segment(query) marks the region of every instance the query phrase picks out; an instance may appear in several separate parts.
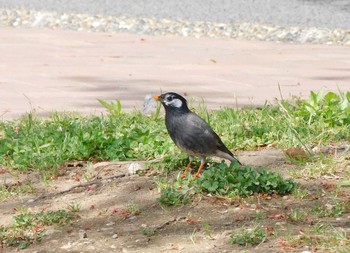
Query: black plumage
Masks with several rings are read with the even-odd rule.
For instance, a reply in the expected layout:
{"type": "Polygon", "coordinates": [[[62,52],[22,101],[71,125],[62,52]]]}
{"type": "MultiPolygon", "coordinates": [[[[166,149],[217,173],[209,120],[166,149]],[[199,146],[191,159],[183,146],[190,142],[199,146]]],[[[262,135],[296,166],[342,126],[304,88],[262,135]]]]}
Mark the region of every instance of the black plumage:
{"type": "Polygon", "coordinates": [[[199,176],[205,162],[207,156],[216,156],[241,164],[228,149],[224,144],[220,138],[204,120],[196,114],[189,110],[186,99],[176,93],[169,92],[158,96],[154,96],[154,98],[162,103],[166,111],[165,121],[168,132],[170,136],[176,145],[190,156],[190,161],[185,171],[182,176],[184,177],[187,173],[189,169],[194,156],[199,156],[201,159],[201,164],[196,174],[197,178],[199,176]]]}

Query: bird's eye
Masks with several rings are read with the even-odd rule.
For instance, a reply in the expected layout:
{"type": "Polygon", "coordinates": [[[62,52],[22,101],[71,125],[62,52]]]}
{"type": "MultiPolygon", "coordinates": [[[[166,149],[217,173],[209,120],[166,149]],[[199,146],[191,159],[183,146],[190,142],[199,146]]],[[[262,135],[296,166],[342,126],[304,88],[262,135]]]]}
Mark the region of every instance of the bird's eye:
{"type": "Polygon", "coordinates": [[[169,102],[173,100],[173,98],[174,97],[170,96],[168,97],[167,98],[167,99],[169,102]]]}

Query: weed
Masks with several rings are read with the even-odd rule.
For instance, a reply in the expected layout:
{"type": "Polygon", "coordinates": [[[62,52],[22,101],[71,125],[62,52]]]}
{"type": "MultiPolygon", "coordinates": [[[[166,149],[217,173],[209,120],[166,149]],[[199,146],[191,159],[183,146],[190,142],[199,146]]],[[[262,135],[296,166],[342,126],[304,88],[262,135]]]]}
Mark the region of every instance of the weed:
{"type": "Polygon", "coordinates": [[[130,201],[127,205],[127,210],[130,214],[135,215],[139,215],[141,213],[141,209],[137,206],[138,205],[133,202],[135,201],[130,201]]]}
{"type": "Polygon", "coordinates": [[[194,245],[195,243],[196,245],[196,238],[198,230],[198,228],[194,228],[191,234],[190,239],[194,245]]]}
{"type": "Polygon", "coordinates": [[[111,116],[115,118],[117,118],[121,115],[122,111],[122,107],[120,101],[118,100],[117,99],[114,103],[113,101],[109,102],[99,99],[97,99],[101,105],[105,107],[108,111],[111,116]]]}
{"type": "Polygon", "coordinates": [[[143,227],[141,231],[142,235],[146,236],[147,237],[151,237],[151,236],[155,235],[155,234],[157,230],[153,228],[148,229],[143,227]]]}
{"type": "Polygon", "coordinates": [[[298,248],[302,249],[304,245],[305,246],[312,245],[315,251],[328,252],[349,252],[347,251],[350,247],[350,241],[348,238],[346,231],[342,228],[336,228],[330,225],[325,224],[321,223],[317,223],[311,227],[311,228],[299,233],[298,235],[290,236],[286,238],[286,242],[288,243],[290,247],[294,248],[298,248]]]}
{"type": "Polygon", "coordinates": [[[23,249],[27,247],[32,243],[36,241],[41,241],[44,235],[45,227],[43,226],[49,226],[53,224],[65,224],[71,221],[72,215],[64,210],[54,211],[45,213],[43,212],[35,214],[29,213],[25,213],[15,216],[14,217],[14,225],[7,227],[0,227],[0,240],[4,245],[11,246],[18,246],[19,249],[23,249]]]}
{"type": "Polygon", "coordinates": [[[310,194],[308,190],[299,186],[300,187],[295,187],[293,191],[292,190],[292,194],[295,198],[300,199],[304,199],[310,194]]]}
{"type": "Polygon", "coordinates": [[[70,203],[69,203],[67,208],[72,212],[79,212],[81,209],[81,207],[80,203],[74,202],[70,203]]]}
{"type": "Polygon", "coordinates": [[[320,217],[337,217],[342,216],[345,212],[349,210],[350,206],[349,207],[349,203],[343,202],[337,202],[337,201],[334,203],[330,203],[322,204],[320,203],[313,207],[312,209],[312,213],[320,217]]]}
{"type": "Polygon", "coordinates": [[[209,223],[210,222],[204,222],[203,224],[203,228],[204,234],[208,236],[209,238],[213,238],[212,236],[212,232],[211,227],[209,223]]]}
{"type": "Polygon", "coordinates": [[[32,183],[30,182],[26,182],[24,183],[19,183],[9,186],[4,185],[0,185],[0,201],[3,201],[8,199],[14,196],[25,193],[29,194],[33,194],[36,191],[32,183]]]}
{"type": "Polygon", "coordinates": [[[288,214],[288,219],[291,221],[295,222],[299,222],[304,221],[307,217],[308,214],[306,210],[300,209],[292,209],[289,215],[288,214]]]}
{"type": "Polygon", "coordinates": [[[267,171],[266,169],[257,169],[249,167],[240,167],[236,165],[227,166],[224,162],[219,164],[215,165],[203,173],[201,177],[196,181],[199,189],[201,191],[227,196],[233,192],[237,193],[241,196],[248,196],[254,193],[265,193],[269,194],[276,193],[281,195],[290,193],[297,185],[297,183],[290,179],[285,180],[277,173],[267,171]]]}
{"type": "MultiPolygon", "coordinates": [[[[168,155],[163,158],[162,162],[153,162],[149,165],[151,166],[159,171],[167,173],[168,172],[180,169],[180,170],[184,170],[184,169],[188,163],[188,156],[184,153],[177,154],[173,151],[172,150],[172,155],[168,155]]],[[[196,165],[196,161],[194,161],[193,163],[194,167],[196,165]]]]}
{"type": "Polygon", "coordinates": [[[311,227],[310,232],[314,233],[315,234],[322,234],[326,233],[326,232],[330,227],[330,225],[319,222],[315,224],[311,227]]]}
{"type": "Polygon", "coordinates": [[[161,190],[161,195],[157,200],[161,205],[168,206],[176,206],[182,204],[186,204],[190,199],[190,198],[185,192],[185,194],[178,190],[173,187],[170,186],[161,190]]]}
{"type": "Polygon", "coordinates": [[[230,243],[235,244],[237,244],[243,246],[248,246],[248,244],[255,245],[257,245],[265,241],[267,237],[267,232],[259,227],[260,226],[256,226],[253,228],[243,228],[237,231],[232,232],[231,236],[230,237],[230,243]]]}
{"type": "Polygon", "coordinates": [[[255,218],[258,220],[264,220],[265,218],[265,214],[263,212],[259,211],[255,211],[255,218]]]}

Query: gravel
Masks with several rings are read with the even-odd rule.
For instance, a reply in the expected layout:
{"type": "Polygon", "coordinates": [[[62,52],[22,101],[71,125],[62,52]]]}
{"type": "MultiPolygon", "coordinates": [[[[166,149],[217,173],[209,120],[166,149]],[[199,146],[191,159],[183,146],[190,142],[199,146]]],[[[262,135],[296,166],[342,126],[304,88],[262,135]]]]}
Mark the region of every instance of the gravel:
{"type": "Polygon", "coordinates": [[[59,0],[0,0],[0,5],[2,8],[29,9],[40,11],[56,12],[63,13],[85,13],[91,15],[142,17],[161,19],[221,22],[226,23],[259,23],[284,26],[317,27],[350,29],[350,0],[127,0],[59,0]]]}
{"type": "MultiPolygon", "coordinates": [[[[280,13],[273,18],[273,23],[268,17],[272,18],[271,7],[274,0],[270,0],[261,13],[250,10],[251,15],[248,20],[246,16],[249,9],[247,3],[242,13],[237,12],[231,13],[231,9],[236,6],[230,1],[220,1],[222,5],[217,4],[198,8],[194,6],[197,1],[193,1],[189,8],[181,11],[177,10],[170,16],[171,9],[181,5],[172,6],[173,0],[168,3],[160,0],[153,7],[146,3],[155,1],[140,1],[145,5],[137,5],[124,14],[120,11],[131,5],[122,0],[118,8],[107,8],[112,5],[111,1],[104,0],[102,6],[99,1],[86,0],[86,4],[64,6],[66,0],[56,1],[47,1],[46,7],[41,10],[36,5],[39,1],[35,0],[29,1],[22,1],[28,6],[14,5],[20,1],[0,1],[8,3],[0,5],[7,8],[0,9],[0,26],[32,28],[66,29],[79,31],[102,32],[114,33],[123,32],[152,35],[174,35],[200,37],[223,38],[302,43],[329,44],[350,45],[350,23],[348,19],[350,15],[349,5],[329,5],[330,11],[337,7],[338,9],[329,20],[322,17],[328,5],[321,0],[313,4],[308,1],[300,7],[289,12],[284,9],[291,5],[276,5],[274,13],[280,13]],[[99,2],[100,8],[89,6],[93,2],[99,2]],[[211,7],[214,13],[209,17],[205,15],[211,7]],[[298,13],[300,19],[291,19],[293,13],[298,13]],[[281,17],[280,12],[285,13],[285,19],[281,17]],[[217,15],[221,14],[230,13],[232,15],[217,15]],[[23,7],[33,8],[31,10],[22,8],[23,7]],[[188,12],[196,9],[192,14],[188,12]],[[320,26],[311,26],[316,23],[320,26]],[[270,10],[270,16],[266,15],[270,10]]],[[[261,5],[260,1],[251,6],[257,8],[261,5]]]]}

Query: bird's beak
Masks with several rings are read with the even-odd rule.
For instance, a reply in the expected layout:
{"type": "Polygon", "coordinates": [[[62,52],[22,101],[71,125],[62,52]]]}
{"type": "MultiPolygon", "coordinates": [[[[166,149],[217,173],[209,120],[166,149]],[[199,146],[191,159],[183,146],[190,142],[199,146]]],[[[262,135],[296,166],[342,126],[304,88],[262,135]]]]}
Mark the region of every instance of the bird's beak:
{"type": "Polygon", "coordinates": [[[153,99],[157,101],[160,101],[161,99],[161,97],[159,96],[153,96],[153,99]]]}

